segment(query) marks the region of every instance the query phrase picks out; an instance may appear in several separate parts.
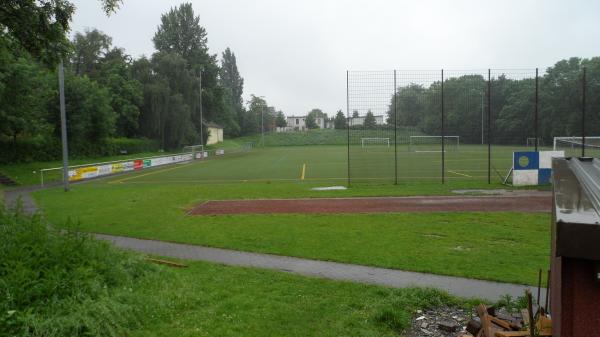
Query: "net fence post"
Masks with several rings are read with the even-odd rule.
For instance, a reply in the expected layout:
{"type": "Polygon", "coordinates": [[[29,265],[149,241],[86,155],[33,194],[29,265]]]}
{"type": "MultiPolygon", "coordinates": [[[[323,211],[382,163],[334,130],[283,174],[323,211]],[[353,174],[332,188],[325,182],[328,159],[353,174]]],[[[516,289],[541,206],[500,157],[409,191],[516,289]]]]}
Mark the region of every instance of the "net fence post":
{"type": "Polygon", "coordinates": [[[535,152],[538,152],[539,135],[538,132],[538,101],[539,85],[539,81],[538,68],[536,68],[535,71],[535,91],[534,112],[534,131],[535,141],[534,139],[535,145],[535,152]]]}
{"type": "Polygon", "coordinates": [[[586,136],[585,118],[586,112],[586,67],[583,67],[582,82],[582,105],[581,114],[582,114],[581,118],[582,122],[581,126],[582,138],[582,149],[581,156],[585,158],[586,136]]]}
{"type": "Polygon", "coordinates": [[[65,96],[64,83],[64,70],[63,61],[61,60],[58,67],[59,93],[60,116],[61,128],[62,155],[63,165],[63,187],[65,192],[69,190],[68,159],[67,121],[66,112],[65,96]]]}
{"type": "Polygon", "coordinates": [[[442,184],[446,183],[445,182],[445,130],[444,126],[445,122],[444,117],[444,71],[445,70],[441,69],[441,133],[442,135],[441,140],[441,144],[442,152],[441,150],[442,160],[442,184]]]}
{"type": "Polygon", "coordinates": [[[397,146],[397,130],[398,126],[397,121],[397,100],[396,96],[397,84],[397,76],[395,68],[393,72],[394,76],[394,80],[393,101],[393,105],[394,113],[393,111],[394,119],[393,117],[394,123],[394,163],[395,181],[396,186],[398,183],[398,169],[397,146]]]}
{"type": "Polygon", "coordinates": [[[488,123],[487,127],[488,131],[488,184],[491,184],[491,144],[492,140],[491,125],[491,69],[488,69],[488,73],[487,94],[487,103],[488,123]]]}
{"type": "Polygon", "coordinates": [[[350,178],[350,122],[349,101],[349,72],[347,69],[346,76],[346,92],[347,114],[346,118],[347,130],[347,184],[349,188],[351,183],[350,178]]]}

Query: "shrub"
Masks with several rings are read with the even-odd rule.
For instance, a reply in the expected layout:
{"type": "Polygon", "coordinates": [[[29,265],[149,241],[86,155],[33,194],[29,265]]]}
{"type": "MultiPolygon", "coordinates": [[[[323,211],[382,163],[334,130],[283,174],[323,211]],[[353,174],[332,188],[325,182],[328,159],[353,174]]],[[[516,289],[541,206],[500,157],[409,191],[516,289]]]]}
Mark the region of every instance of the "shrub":
{"type": "Polygon", "coordinates": [[[136,326],[139,318],[142,299],[133,291],[137,284],[147,275],[153,272],[154,267],[143,262],[139,256],[114,249],[106,243],[97,241],[88,236],[72,230],[53,230],[37,216],[25,216],[19,210],[8,211],[0,207],[0,307],[0,336],[112,336],[123,335],[130,328],[136,326]]]}
{"type": "MultiPolygon", "coordinates": [[[[14,163],[57,160],[61,158],[62,151],[60,139],[41,137],[19,140],[14,144],[13,142],[0,139],[0,164],[5,163],[14,163]]],[[[80,158],[117,155],[124,151],[130,154],[145,152],[151,152],[158,151],[160,147],[158,141],[143,138],[139,139],[121,138],[110,138],[100,142],[92,143],[86,142],[82,143],[71,140],[69,142],[69,154],[70,158],[80,158]]]]}

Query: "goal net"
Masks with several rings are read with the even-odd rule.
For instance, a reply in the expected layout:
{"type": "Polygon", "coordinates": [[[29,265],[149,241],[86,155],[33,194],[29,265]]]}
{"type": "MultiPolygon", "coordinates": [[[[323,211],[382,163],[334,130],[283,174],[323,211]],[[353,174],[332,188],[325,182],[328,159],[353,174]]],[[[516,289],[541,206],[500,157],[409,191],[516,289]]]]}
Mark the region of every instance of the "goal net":
{"type": "Polygon", "coordinates": [[[598,157],[600,156],[600,136],[585,136],[585,145],[582,137],[554,137],[553,144],[553,148],[555,151],[560,150],[564,150],[566,156],[581,156],[583,148],[585,147],[585,156],[598,157]]]}
{"type": "Polygon", "coordinates": [[[199,159],[204,157],[205,156],[204,145],[191,145],[183,147],[183,151],[185,153],[192,153],[193,158],[195,159],[199,159]]]}
{"type": "Polygon", "coordinates": [[[375,147],[390,147],[390,138],[361,138],[361,144],[362,148],[375,147]]]}
{"type": "Polygon", "coordinates": [[[539,138],[532,137],[528,137],[526,140],[526,147],[530,147],[535,148],[537,142],[537,146],[540,147],[544,145],[542,139],[538,137],[539,138]]]}
{"type": "Polygon", "coordinates": [[[460,141],[460,136],[439,136],[409,136],[409,151],[414,152],[442,152],[442,138],[444,141],[444,151],[456,151],[459,149],[460,141]]]}

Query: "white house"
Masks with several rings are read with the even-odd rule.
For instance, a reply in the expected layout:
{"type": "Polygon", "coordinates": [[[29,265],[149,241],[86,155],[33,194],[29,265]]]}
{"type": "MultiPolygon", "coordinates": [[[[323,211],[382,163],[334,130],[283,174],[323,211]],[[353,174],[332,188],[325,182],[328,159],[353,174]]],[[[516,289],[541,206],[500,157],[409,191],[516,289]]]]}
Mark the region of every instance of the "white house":
{"type": "MultiPolygon", "coordinates": [[[[287,126],[284,131],[304,131],[308,129],[306,125],[306,116],[288,116],[286,122],[287,120],[287,126]]],[[[326,123],[325,118],[321,117],[316,117],[315,121],[319,128],[325,128],[326,123]]]]}
{"type": "MultiPolygon", "coordinates": [[[[366,116],[360,116],[358,117],[350,117],[349,120],[349,125],[352,126],[359,125],[363,125],[365,120],[366,116]]],[[[385,120],[384,115],[374,115],[376,125],[383,125],[385,124],[385,120]]]]}

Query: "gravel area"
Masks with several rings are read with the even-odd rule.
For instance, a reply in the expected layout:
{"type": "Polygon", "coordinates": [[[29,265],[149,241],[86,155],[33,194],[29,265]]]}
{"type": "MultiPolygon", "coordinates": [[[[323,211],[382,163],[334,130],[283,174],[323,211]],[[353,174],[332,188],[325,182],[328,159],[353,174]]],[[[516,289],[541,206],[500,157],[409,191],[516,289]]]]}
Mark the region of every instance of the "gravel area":
{"type": "Polygon", "coordinates": [[[406,332],[406,337],[453,337],[462,336],[466,333],[465,328],[467,323],[472,317],[472,312],[461,308],[451,307],[442,307],[434,309],[422,311],[418,310],[412,322],[410,330],[406,332]]]}

